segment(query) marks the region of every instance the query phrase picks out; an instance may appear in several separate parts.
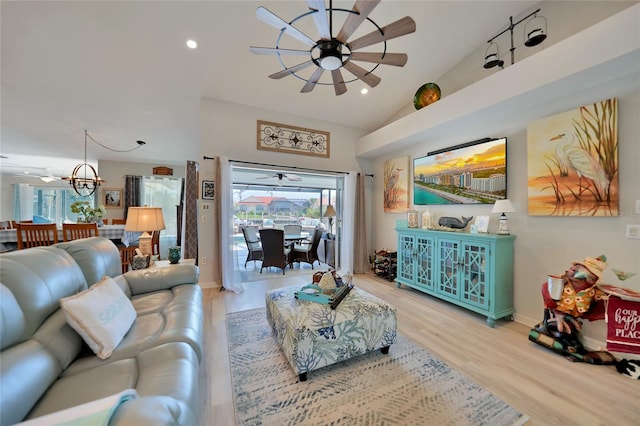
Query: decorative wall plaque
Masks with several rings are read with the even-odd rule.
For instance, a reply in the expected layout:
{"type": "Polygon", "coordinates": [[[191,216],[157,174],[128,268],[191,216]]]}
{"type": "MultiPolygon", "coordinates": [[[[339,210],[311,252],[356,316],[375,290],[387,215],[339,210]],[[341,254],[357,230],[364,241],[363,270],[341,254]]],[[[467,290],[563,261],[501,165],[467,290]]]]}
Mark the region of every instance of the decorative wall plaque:
{"type": "Polygon", "coordinates": [[[160,166],[158,167],[154,167],[153,170],[153,174],[155,175],[159,175],[172,176],[173,174],[173,169],[168,167],[160,166]]]}
{"type": "Polygon", "coordinates": [[[322,157],[330,157],[330,133],[322,131],[258,120],[257,123],[257,149],[289,153],[322,157]]]}

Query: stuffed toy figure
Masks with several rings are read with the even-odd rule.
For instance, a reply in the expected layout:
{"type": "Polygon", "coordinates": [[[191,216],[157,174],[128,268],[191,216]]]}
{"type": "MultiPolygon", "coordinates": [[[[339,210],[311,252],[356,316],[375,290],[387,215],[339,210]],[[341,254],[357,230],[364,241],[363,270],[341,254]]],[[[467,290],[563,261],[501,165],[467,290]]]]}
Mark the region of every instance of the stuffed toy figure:
{"type": "Polygon", "coordinates": [[[604,319],[604,303],[599,303],[608,297],[605,293],[596,287],[597,281],[601,279],[603,270],[607,267],[606,257],[602,255],[596,258],[588,257],[582,261],[573,261],[571,266],[562,276],[563,286],[560,298],[554,299],[549,290],[549,286],[546,281],[542,286],[542,295],[545,308],[543,321],[532,328],[529,334],[529,340],[565,355],[572,361],[581,361],[596,364],[615,364],[615,357],[605,351],[587,352],[579,340],[579,333],[582,327],[581,319],[585,318],[591,320],[604,319]]]}

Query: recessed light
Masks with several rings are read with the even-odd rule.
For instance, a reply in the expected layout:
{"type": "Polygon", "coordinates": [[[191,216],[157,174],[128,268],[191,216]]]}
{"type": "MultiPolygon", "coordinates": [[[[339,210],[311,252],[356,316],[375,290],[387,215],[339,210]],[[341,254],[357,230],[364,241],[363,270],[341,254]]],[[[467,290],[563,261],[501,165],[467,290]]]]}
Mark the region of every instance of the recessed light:
{"type": "Polygon", "coordinates": [[[197,48],[198,45],[196,41],[189,39],[191,40],[187,40],[186,44],[189,48],[193,49],[197,48]]]}
{"type": "Polygon", "coordinates": [[[360,92],[362,95],[366,95],[368,93],[368,89],[366,88],[362,88],[360,92]]]}

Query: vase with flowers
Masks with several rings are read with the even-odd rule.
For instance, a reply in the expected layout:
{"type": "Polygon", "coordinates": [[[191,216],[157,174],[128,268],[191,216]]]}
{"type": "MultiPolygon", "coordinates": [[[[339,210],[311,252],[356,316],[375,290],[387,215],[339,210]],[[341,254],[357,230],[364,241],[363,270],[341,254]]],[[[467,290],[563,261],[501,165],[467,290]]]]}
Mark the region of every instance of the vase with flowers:
{"type": "Polygon", "coordinates": [[[72,203],[70,207],[72,213],[78,214],[77,221],[80,223],[92,223],[97,222],[101,224],[103,215],[105,214],[106,210],[104,206],[100,206],[94,208],[89,201],[77,201],[72,203]]]}

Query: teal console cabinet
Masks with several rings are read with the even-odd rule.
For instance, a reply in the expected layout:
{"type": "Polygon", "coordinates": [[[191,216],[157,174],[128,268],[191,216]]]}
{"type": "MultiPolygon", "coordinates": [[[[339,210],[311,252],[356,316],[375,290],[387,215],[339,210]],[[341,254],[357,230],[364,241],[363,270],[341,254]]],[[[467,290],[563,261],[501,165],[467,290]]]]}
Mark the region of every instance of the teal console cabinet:
{"type": "Polygon", "coordinates": [[[398,267],[396,281],[398,289],[403,284],[486,316],[488,326],[493,327],[497,319],[508,317],[513,319],[513,242],[515,237],[511,235],[476,234],[407,228],[403,221],[398,221],[397,227],[398,267]]]}

